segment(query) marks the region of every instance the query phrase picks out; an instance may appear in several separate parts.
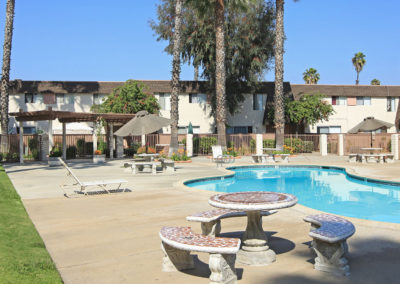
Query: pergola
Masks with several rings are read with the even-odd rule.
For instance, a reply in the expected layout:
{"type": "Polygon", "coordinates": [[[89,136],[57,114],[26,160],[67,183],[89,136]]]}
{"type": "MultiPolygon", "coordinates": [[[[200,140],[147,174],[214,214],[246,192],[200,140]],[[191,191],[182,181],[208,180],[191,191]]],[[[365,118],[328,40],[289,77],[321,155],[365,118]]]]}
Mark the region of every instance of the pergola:
{"type": "MultiPolygon", "coordinates": [[[[54,111],[50,106],[47,110],[37,111],[27,111],[25,112],[21,110],[19,112],[9,113],[9,115],[14,117],[19,122],[20,146],[19,144],[20,163],[23,163],[23,121],[48,121],[49,125],[48,133],[49,139],[49,152],[54,145],[53,133],[52,128],[53,120],[58,119],[62,124],[63,159],[66,159],[66,123],[79,122],[91,122],[96,123],[102,120],[106,122],[109,127],[110,133],[109,149],[110,151],[110,158],[113,158],[114,143],[113,143],[113,125],[123,125],[133,118],[135,114],[100,113],[86,113],[80,112],[58,111],[54,111]]],[[[93,131],[93,151],[97,150],[97,135],[96,131],[93,131]]]]}

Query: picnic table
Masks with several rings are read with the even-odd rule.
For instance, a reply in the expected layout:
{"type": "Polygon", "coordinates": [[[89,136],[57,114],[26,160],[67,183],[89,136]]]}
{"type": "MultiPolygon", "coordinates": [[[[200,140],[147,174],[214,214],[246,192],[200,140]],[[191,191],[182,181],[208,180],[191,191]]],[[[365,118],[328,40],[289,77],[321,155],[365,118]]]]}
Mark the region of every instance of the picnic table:
{"type": "Polygon", "coordinates": [[[374,154],[374,152],[379,152],[383,150],[383,148],[375,148],[372,147],[368,148],[360,148],[361,152],[362,151],[370,152],[370,154],[374,154]]]}
{"type": "Polygon", "coordinates": [[[293,206],[298,202],[297,198],[293,195],[284,193],[272,192],[263,192],[256,191],[252,192],[240,192],[214,195],[209,200],[210,205],[215,207],[236,210],[242,210],[246,212],[247,216],[247,226],[242,238],[243,245],[238,254],[238,261],[244,264],[253,265],[266,265],[275,261],[276,255],[274,251],[269,248],[267,235],[265,233],[262,224],[261,211],[285,208],[293,206]]]}
{"type": "Polygon", "coordinates": [[[161,155],[159,154],[149,154],[143,153],[145,154],[139,154],[136,156],[143,158],[147,161],[155,161],[153,160],[161,155]]]}

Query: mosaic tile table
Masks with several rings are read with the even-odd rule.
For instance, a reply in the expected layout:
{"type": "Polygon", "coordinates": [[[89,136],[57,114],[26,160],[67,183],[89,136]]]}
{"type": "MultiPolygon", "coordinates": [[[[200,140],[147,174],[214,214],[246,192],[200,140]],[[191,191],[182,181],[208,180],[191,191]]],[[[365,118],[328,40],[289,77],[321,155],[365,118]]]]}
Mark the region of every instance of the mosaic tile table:
{"type": "Polygon", "coordinates": [[[212,196],[209,200],[209,204],[214,207],[221,208],[246,211],[247,215],[247,226],[242,238],[242,247],[237,256],[237,260],[243,264],[252,265],[266,265],[275,261],[276,255],[274,251],[269,248],[267,235],[266,235],[262,226],[262,217],[260,212],[263,210],[281,209],[293,206],[297,203],[298,199],[294,195],[274,192],[238,192],[236,193],[220,194],[212,196]]]}

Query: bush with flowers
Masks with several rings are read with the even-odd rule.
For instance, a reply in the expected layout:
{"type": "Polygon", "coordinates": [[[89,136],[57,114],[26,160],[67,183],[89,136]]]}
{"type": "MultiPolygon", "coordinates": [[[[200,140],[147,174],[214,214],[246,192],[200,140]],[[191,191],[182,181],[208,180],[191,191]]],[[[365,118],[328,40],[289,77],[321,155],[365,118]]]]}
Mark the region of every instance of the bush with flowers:
{"type": "Polygon", "coordinates": [[[178,149],[177,153],[173,152],[170,158],[172,159],[170,160],[177,161],[189,161],[190,159],[191,158],[187,156],[187,152],[183,149],[178,149]]]}
{"type": "Polygon", "coordinates": [[[234,147],[228,147],[230,148],[226,148],[228,149],[222,153],[225,155],[229,155],[235,157],[239,156],[238,155],[238,154],[234,149],[234,147]]]}
{"type": "Polygon", "coordinates": [[[137,154],[155,154],[156,152],[155,148],[154,148],[147,146],[142,146],[137,149],[137,154]]]}
{"type": "Polygon", "coordinates": [[[97,150],[93,153],[96,155],[102,155],[102,151],[101,150],[97,150]]]}
{"type": "Polygon", "coordinates": [[[281,151],[274,151],[273,154],[278,154],[276,155],[283,154],[293,154],[295,151],[295,147],[284,145],[283,146],[283,150],[281,151]]]}

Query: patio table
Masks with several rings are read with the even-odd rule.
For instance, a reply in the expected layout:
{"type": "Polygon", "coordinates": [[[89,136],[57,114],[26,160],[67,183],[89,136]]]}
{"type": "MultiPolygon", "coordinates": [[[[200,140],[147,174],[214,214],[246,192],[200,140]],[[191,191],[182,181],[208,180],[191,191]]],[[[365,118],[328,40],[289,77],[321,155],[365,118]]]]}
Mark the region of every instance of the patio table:
{"type": "Polygon", "coordinates": [[[374,154],[375,151],[378,152],[383,150],[383,148],[374,148],[370,147],[372,148],[360,148],[360,150],[364,151],[368,151],[371,153],[369,154],[374,154]]]}
{"type": "Polygon", "coordinates": [[[290,194],[274,192],[264,192],[255,191],[251,192],[240,192],[214,195],[209,200],[209,204],[213,207],[245,211],[247,215],[247,225],[246,230],[242,237],[242,247],[237,256],[238,261],[244,264],[253,265],[266,265],[275,261],[276,255],[274,251],[269,248],[267,235],[266,235],[262,226],[262,219],[260,211],[278,209],[294,206],[298,201],[296,196],[290,194]]]}
{"type": "Polygon", "coordinates": [[[139,154],[136,156],[141,157],[147,160],[148,161],[154,161],[155,158],[161,156],[158,154],[139,154]]]}

